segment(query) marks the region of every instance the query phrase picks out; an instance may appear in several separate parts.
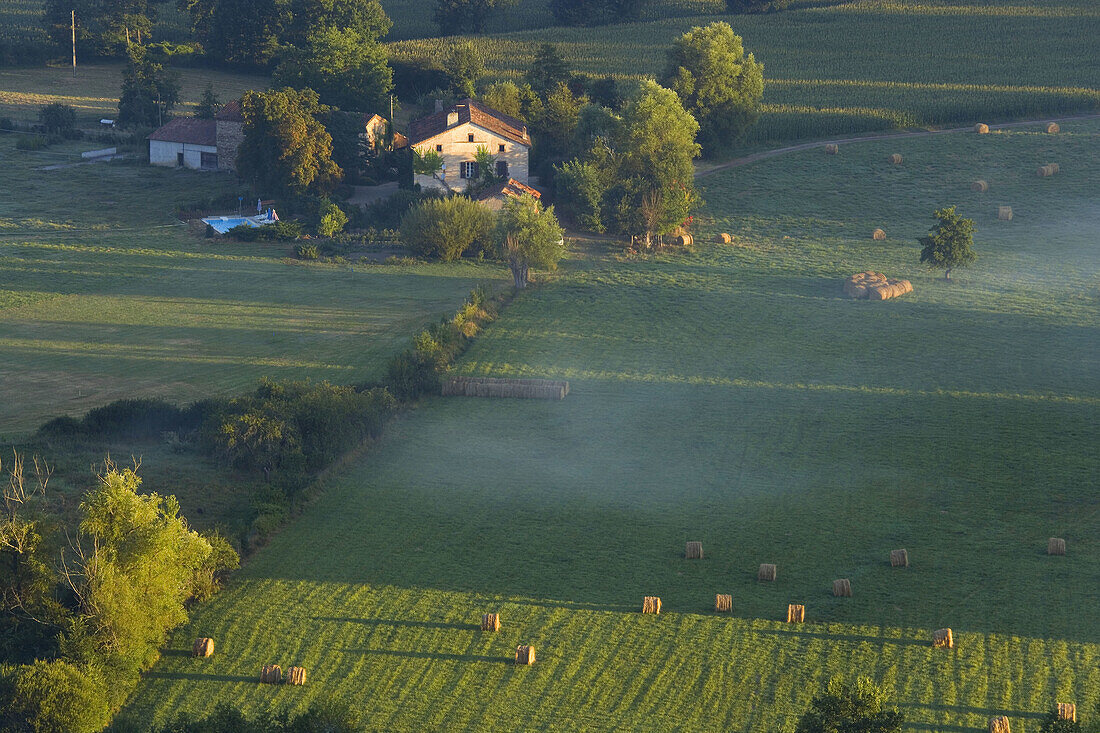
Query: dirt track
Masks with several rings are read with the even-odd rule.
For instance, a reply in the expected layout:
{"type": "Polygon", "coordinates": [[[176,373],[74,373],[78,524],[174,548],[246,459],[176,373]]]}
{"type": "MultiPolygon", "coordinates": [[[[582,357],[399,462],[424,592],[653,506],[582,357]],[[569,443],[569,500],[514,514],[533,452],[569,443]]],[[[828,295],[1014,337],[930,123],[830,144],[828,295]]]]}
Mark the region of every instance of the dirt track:
{"type": "MultiPolygon", "coordinates": [[[[764,151],[728,161],[695,173],[696,179],[727,169],[744,166],[757,161],[793,152],[821,147],[827,144],[852,144],[865,142],[928,136],[973,131],[973,126],[894,133],[875,133],[858,137],[821,140],[764,151]]],[[[1100,118],[1100,114],[1083,114],[1078,115],[1013,122],[989,125],[991,130],[1067,121],[1100,118]]]]}

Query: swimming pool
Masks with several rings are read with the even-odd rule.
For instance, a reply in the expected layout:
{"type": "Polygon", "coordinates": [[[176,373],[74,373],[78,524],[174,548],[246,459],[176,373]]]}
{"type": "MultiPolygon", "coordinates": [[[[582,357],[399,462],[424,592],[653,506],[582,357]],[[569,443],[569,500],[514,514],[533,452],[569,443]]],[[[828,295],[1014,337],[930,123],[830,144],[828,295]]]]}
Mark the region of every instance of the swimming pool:
{"type": "Polygon", "coordinates": [[[221,234],[225,234],[231,229],[237,226],[244,225],[254,228],[261,226],[249,218],[223,217],[212,217],[201,220],[205,223],[209,225],[221,234]]]}

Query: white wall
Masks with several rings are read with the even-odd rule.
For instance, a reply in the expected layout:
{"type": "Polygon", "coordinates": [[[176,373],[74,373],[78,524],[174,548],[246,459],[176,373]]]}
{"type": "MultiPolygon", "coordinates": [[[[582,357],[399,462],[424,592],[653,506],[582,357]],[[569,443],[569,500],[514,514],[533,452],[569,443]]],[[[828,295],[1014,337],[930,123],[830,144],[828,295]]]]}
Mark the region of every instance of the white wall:
{"type": "Polygon", "coordinates": [[[172,167],[177,167],[177,153],[184,152],[184,167],[197,170],[201,168],[201,152],[217,153],[217,146],[203,146],[173,142],[150,140],[150,163],[154,165],[172,167]]]}
{"type": "MultiPolygon", "coordinates": [[[[496,160],[506,160],[509,165],[509,177],[526,184],[528,180],[528,147],[470,123],[465,123],[449,129],[430,139],[414,146],[422,153],[436,150],[436,145],[443,145],[443,150],[439,152],[446,166],[446,180],[451,189],[458,191],[464,190],[470,181],[460,178],[460,164],[465,161],[474,161],[478,146],[485,146],[496,160]],[[501,144],[506,147],[503,153],[498,152],[501,144]],[[472,143],[468,138],[469,134],[475,135],[472,143]]],[[[415,181],[423,188],[443,188],[442,183],[430,176],[415,175],[415,181]]]]}

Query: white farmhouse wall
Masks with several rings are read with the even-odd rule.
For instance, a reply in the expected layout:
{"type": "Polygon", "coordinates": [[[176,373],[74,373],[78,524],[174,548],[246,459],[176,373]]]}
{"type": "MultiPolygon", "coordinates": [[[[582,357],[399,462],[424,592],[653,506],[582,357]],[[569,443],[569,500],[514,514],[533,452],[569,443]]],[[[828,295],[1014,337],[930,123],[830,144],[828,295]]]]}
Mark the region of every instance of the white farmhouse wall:
{"type": "Polygon", "coordinates": [[[150,164],[159,166],[174,167],[178,165],[178,153],[184,152],[184,167],[197,170],[201,168],[201,152],[217,154],[217,147],[154,140],[150,140],[150,164]]]}
{"type": "MultiPolygon", "coordinates": [[[[416,149],[422,154],[435,150],[442,158],[446,166],[446,180],[451,189],[457,191],[465,190],[470,181],[460,178],[460,166],[462,162],[474,162],[477,148],[484,145],[496,160],[508,161],[508,176],[527,185],[529,176],[528,161],[528,147],[469,122],[443,131],[436,136],[416,145],[416,149]],[[504,145],[504,153],[499,152],[499,145],[504,145]],[[468,141],[471,133],[474,137],[474,141],[468,141]],[[442,145],[442,151],[437,151],[437,145],[442,145]]],[[[443,188],[442,183],[431,176],[416,175],[414,180],[424,188],[443,188]]]]}

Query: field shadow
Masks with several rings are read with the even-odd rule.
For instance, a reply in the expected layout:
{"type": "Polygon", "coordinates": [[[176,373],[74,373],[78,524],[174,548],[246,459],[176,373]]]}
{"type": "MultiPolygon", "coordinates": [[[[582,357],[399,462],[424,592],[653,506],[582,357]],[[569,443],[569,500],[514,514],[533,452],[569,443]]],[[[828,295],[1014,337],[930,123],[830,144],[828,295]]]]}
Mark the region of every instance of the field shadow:
{"type": "MultiPolygon", "coordinates": [[[[1033,712],[1010,709],[974,707],[974,706],[939,704],[917,703],[897,703],[899,708],[923,709],[941,712],[947,712],[959,714],[970,714],[990,717],[999,716],[1007,716],[1012,718],[1031,719],[1037,720],[1044,718],[1046,714],[1041,712],[1033,712]]],[[[914,724],[929,730],[956,730],[952,728],[935,727],[930,725],[914,724]]],[[[962,727],[957,730],[974,730],[976,729],[962,727]]]]}
{"type": "Polygon", "coordinates": [[[227,682],[258,682],[258,676],[244,675],[208,674],[177,672],[157,672],[152,671],[142,674],[143,678],[150,679],[183,680],[227,682]]]}
{"type": "Polygon", "coordinates": [[[510,599],[506,601],[510,605],[519,605],[548,608],[557,608],[569,610],[601,611],[608,612],[629,612],[639,610],[640,606],[636,604],[605,604],[565,601],[541,600],[518,600],[510,599]]]}
{"type": "Polygon", "coordinates": [[[191,657],[192,653],[188,650],[172,649],[166,649],[160,651],[161,657],[191,657]]]}
{"type": "Polygon", "coordinates": [[[864,635],[838,634],[820,632],[779,629],[755,629],[756,634],[769,634],[779,636],[800,637],[836,641],[866,642],[882,644],[917,646],[925,646],[932,648],[931,640],[910,639],[902,638],[880,637],[864,635]]]}
{"type": "Polygon", "coordinates": [[[312,616],[312,620],[342,623],[351,623],[372,626],[395,626],[419,628],[453,629],[462,630],[479,630],[481,626],[477,623],[457,623],[422,621],[399,619],[386,619],[382,618],[374,619],[363,618],[312,616]]]}
{"type": "Polygon", "coordinates": [[[376,656],[385,656],[439,661],[476,662],[513,665],[516,661],[511,657],[480,655],[457,654],[430,652],[420,652],[396,650],[368,649],[346,648],[339,650],[343,653],[376,656]]]}

